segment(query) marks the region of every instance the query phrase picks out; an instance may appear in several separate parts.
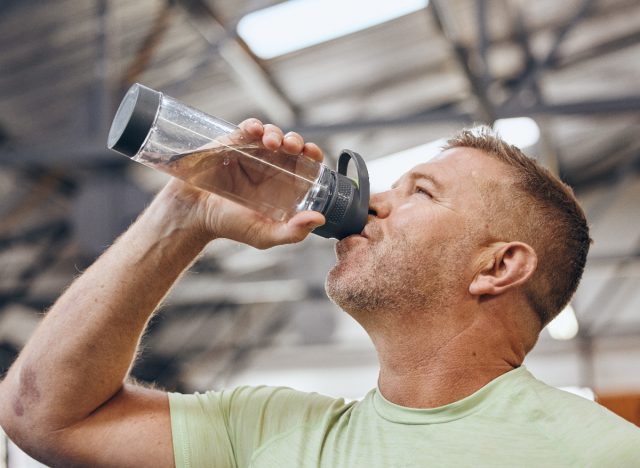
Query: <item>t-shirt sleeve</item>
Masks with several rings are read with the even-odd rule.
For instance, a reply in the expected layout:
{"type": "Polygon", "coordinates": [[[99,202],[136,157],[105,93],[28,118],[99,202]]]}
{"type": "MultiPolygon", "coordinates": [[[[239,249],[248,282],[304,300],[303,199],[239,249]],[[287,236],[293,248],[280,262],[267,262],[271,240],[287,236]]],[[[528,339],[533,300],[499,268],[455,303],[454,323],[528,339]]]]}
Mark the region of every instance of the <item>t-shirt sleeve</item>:
{"type": "Polygon", "coordinates": [[[336,400],[332,398],[314,393],[306,393],[283,387],[241,387],[231,390],[190,394],[169,393],[172,433],[175,463],[177,468],[226,467],[241,467],[248,466],[255,451],[271,439],[302,425],[317,422],[336,400]]]}
{"type": "Polygon", "coordinates": [[[598,467],[605,466],[625,467],[640,466],[640,428],[627,421],[598,404],[583,398],[555,388],[538,385],[537,392],[543,401],[551,403],[544,408],[545,416],[540,418],[546,433],[561,445],[564,451],[573,455],[578,466],[598,467]]]}

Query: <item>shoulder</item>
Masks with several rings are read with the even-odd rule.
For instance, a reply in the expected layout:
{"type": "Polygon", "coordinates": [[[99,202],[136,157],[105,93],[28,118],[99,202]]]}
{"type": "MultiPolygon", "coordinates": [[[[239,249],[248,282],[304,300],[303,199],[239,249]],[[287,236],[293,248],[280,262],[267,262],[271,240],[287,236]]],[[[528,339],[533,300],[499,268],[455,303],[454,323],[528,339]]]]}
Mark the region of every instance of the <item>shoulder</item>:
{"type": "Polygon", "coordinates": [[[597,403],[582,397],[548,385],[531,376],[528,383],[528,390],[535,401],[530,418],[547,437],[559,442],[578,458],[592,463],[597,460],[617,462],[636,460],[640,457],[640,428],[625,420],[597,403]]]}
{"type": "Polygon", "coordinates": [[[227,420],[231,418],[242,418],[266,416],[276,416],[291,423],[317,418],[327,411],[341,408],[345,403],[343,399],[339,399],[313,392],[309,393],[296,390],[286,387],[260,386],[241,386],[233,389],[218,391],[208,391],[204,393],[184,394],[173,393],[169,394],[172,412],[184,412],[197,413],[227,420]]]}
{"type": "Polygon", "coordinates": [[[591,400],[551,386],[532,377],[528,388],[538,400],[541,408],[560,428],[577,424],[583,429],[587,430],[592,426],[615,428],[623,431],[628,430],[635,434],[638,428],[601,405],[591,400]]]}
{"type": "Polygon", "coordinates": [[[257,386],[259,387],[241,386],[225,394],[223,398],[231,411],[253,411],[281,413],[283,411],[290,415],[296,414],[300,419],[312,419],[333,408],[342,406],[344,400],[312,392],[304,392],[285,387],[257,386]]]}
{"type": "Polygon", "coordinates": [[[242,466],[247,465],[258,449],[272,440],[295,428],[318,423],[331,414],[342,411],[345,406],[344,400],[334,398],[316,393],[307,393],[284,387],[252,386],[241,386],[233,389],[190,394],[169,393],[172,433],[177,466],[242,466]]]}

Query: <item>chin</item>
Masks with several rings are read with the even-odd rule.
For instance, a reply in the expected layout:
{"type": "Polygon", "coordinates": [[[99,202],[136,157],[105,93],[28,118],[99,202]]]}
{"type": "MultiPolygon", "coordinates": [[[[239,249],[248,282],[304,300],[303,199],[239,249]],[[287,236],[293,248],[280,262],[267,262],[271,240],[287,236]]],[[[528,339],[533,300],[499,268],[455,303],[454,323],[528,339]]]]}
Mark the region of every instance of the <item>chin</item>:
{"type": "Polygon", "coordinates": [[[344,268],[339,260],[329,271],[325,279],[325,290],[329,298],[333,300],[334,292],[338,289],[340,284],[342,281],[341,275],[342,277],[341,270],[344,268]]]}
{"type": "Polygon", "coordinates": [[[339,306],[342,307],[340,298],[344,294],[344,290],[347,284],[351,282],[348,278],[348,267],[346,266],[344,261],[338,260],[334,266],[329,271],[325,279],[325,291],[330,299],[339,306]]]}
{"type": "Polygon", "coordinates": [[[371,299],[374,295],[375,282],[367,274],[366,267],[360,263],[343,259],[338,261],[334,267],[328,273],[325,282],[325,290],[329,298],[342,309],[352,315],[357,310],[368,307],[368,299],[371,299]]]}

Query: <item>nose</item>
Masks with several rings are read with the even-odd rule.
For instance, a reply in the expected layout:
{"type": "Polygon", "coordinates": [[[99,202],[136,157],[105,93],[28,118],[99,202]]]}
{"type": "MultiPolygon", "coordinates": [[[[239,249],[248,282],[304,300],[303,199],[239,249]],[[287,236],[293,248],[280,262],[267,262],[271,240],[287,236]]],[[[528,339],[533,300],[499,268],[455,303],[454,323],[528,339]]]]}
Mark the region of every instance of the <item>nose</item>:
{"type": "Polygon", "coordinates": [[[389,214],[391,209],[391,205],[390,201],[389,192],[374,193],[370,197],[368,214],[375,217],[380,218],[386,218],[389,214]]]}

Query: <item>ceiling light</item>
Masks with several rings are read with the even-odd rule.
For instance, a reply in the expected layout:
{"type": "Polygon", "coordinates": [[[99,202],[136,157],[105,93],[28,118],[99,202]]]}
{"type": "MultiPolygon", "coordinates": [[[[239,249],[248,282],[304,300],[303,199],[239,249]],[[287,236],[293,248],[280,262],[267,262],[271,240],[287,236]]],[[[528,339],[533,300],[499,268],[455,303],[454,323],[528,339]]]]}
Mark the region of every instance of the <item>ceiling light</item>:
{"type": "Polygon", "coordinates": [[[539,141],[540,131],[538,124],[532,119],[527,117],[518,117],[516,118],[500,119],[495,121],[493,128],[498,132],[501,138],[510,144],[520,148],[524,148],[532,146],[539,141]]]}
{"type": "Polygon", "coordinates": [[[381,1],[361,0],[291,0],[247,14],[238,22],[237,31],[239,35],[257,56],[263,59],[269,59],[327,41],[395,19],[426,7],[429,0],[407,0],[381,1]]]}
{"type": "Polygon", "coordinates": [[[371,192],[376,193],[389,190],[390,186],[400,178],[403,174],[419,164],[425,163],[440,153],[443,145],[446,144],[446,139],[439,139],[432,142],[379,158],[367,163],[370,179],[371,192]]]}
{"type": "Polygon", "coordinates": [[[568,340],[574,338],[577,334],[579,327],[575,312],[571,305],[568,305],[562,312],[547,325],[547,329],[552,338],[559,340],[568,340]]]}

